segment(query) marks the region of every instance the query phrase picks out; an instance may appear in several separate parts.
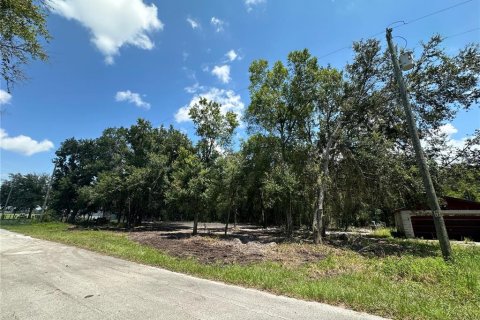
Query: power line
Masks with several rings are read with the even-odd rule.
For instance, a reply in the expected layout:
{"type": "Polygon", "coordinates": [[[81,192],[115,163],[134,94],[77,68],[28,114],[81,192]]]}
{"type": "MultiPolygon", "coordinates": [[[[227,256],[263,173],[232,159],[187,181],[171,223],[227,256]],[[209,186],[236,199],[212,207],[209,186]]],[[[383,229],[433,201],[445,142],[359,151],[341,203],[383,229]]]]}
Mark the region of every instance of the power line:
{"type": "MultiPolygon", "coordinates": [[[[442,40],[450,39],[455,37],[470,33],[475,31],[480,30],[480,27],[478,27],[476,28],[470,29],[465,31],[450,35],[447,36],[442,38],[442,40]]],[[[418,45],[417,45],[410,50],[414,51],[417,48],[421,46],[420,44],[418,45]]]]}
{"type": "Polygon", "coordinates": [[[475,0],[467,0],[445,8],[441,9],[425,15],[417,18],[410,21],[408,21],[404,24],[397,26],[391,29],[395,29],[401,27],[405,25],[411,24],[415,22],[419,21],[431,16],[441,13],[460,6],[468,3],[473,1],[475,0]]]}
{"type": "Polygon", "coordinates": [[[480,30],[480,27],[476,27],[478,28],[475,28],[468,30],[458,33],[451,35],[445,37],[444,39],[447,39],[463,35],[469,33],[479,30],[480,30]]]}
{"type": "Polygon", "coordinates": [[[346,46],[330,52],[326,54],[319,57],[318,58],[319,60],[334,54],[338,52],[343,51],[343,50],[352,48],[352,46],[346,46]]]}
{"type": "MultiPolygon", "coordinates": [[[[466,34],[479,30],[480,30],[480,26],[476,28],[468,29],[468,30],[460,32],[455,34],[449,35],[443,38],[443,40],[444,40],[452,38],[466,34]]],[[[351,46],[347,47],[344,47],[331,52],[325,55],[319,57],[318,59],[321,59],[329,55],[333,55],[333,54],[338,52],[342,50],[351,48],[351,46]]],[[[237,92],[241,92],[245,90],[249,89],[249,86],[238,89],[234,89],[236,93],[237,92]]],[[[378,34],[382,34],[386,31],[382,31],[382,32],[378,34]]],[[[412,50],[418,47],[418,45],[412,49],[412,50]]],[[[406,39],[402,37],[400,38],[403,38],[406,42],[406,39]]],[[[374,36],[372,36],[368,38],[372,38],[374,36]]]]}
{"type": "MultiPolygon", "coordinates": [[[[426,18],[446,11],[465,4],[474,1],[472,0],[469,0],[462,2],[452,6],[442,9],[436,11],[420,17],[408,22],[401,20],[395,22],[389,25],[397,23],[402,23],[401,25],[395,26],[391,28],[394,29],[406,25],[411,24],[418,21],[426,18]]],[[[443,40],[449,39],[476,31],[480,29],[480,27],[478,27],[444,37],[443,40]]],[[[347,46],[335,50],[328,53],[324,55],[318,57],[318,60],[334,54],[344,50],[352,48],[352,46],[347,46]]],[[[385,32],[384,30],[367,37],[369,38],[373,38],[385,32]]],[[[237,92],[241,92],[245,90],[249,89],[249,86],[243,88],[234,90],[237,92]]],[[[413,49],[417,48],[419,46],[415,46],[413,49]]]]}
{"type": "MultiPolygon", "coordinates": [[[[397,23],[403,23],[399,25],[391,28],[394,29],[399,28],[403,26],[412,24],[419,21],[437,14],[447,11],[474,1],[475,0],[467,0],[462,2],[461,2],[451,6],[435,11],[414,19],[410,21],[405,22],[404,20],[400,20],[395,22],[389,25],[391,25],[397,23]]],[[[352,48],[351,44],[350,46],[347,46],[337,49],[326,54],[318,57],[319,60],[329,56],[337,53],[346,49],[350,49],[352,48]]],[[[368,37],[369,38],[373,38],[384,33],[386,31],[382,30],[368,37]]],[[[466,33],[471,32],[476,30],[474,29],[464,32],[466,33]]],[[[454,36],[450,36],[445,38],[450,38],[454,36]]]]}

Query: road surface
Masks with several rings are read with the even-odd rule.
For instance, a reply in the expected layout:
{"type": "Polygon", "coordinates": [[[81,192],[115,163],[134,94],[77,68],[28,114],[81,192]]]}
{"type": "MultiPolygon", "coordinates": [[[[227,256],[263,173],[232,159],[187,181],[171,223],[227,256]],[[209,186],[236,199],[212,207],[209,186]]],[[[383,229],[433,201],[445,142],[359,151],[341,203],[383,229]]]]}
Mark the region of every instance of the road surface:
{"type": "Polygon", "coordinates": [[[0,303],[1,319],[89,319],[133,319],[137,320],[152,319],[168,320],[173,319],[323,319],[351,320],[356,319],[381,319],[381,318],[319,303],[303,301],[201,279],[135,263],[52,242],[35,239],[0,229],[1,276],[0,303]]]}

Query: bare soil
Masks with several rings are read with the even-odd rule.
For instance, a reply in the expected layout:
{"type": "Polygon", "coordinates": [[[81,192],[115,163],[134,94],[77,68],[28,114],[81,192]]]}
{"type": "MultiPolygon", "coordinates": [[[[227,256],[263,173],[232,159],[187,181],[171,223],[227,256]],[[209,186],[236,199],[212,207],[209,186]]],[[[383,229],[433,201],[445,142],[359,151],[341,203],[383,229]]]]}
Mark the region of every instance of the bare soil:
{"type": "Polygon", "coordinates": [[[199,232],[198,236],[192,236],[192,223],[186,222],[175,222],[169,223],[163,222],[139,227],[129,233],[129,237],[134,241],[151,246],[176,257],[185,258],[193,258],[203,263],[238,264],[244,265],[259,262],[274,262],[293,267],[322,260],[330,254],[341,255],[348,251],[354,251],[363,256],[372,257],[399,256],[406,254],[411,254],[417,256],[430,256],[435,255],[435,248],[427,243],[423,244],[370,238],[364,234],[330,233],[325,240],[324,245],[313,245],[309,231],[296,231],[292,238],[286,238],[280,228],[263,228],[250,225],[240,225],[236,228],[229,229],[228,235],[224,236],[224,225],[217,223],[199,224],[199,232]]]}
{"type": "Polygon", "coordinates": [[[380,239],[369,237],[370,230],[357,230],[349,232],[339,231],[332,231],[328,233],[323,245],[316,245],[312,243],[311,233],[307,230],[296,230],[292,237],[287,238],[280,227],[272,227],[264,229],[258,226],[245,224],[238,225],[234,228],[229,228],[228,235],[224,237],[224,225],[220,223],[199,223],[199,233],[196,237],[191,235],[193,222],[147,222],[133,229],[120,228],[109,225],[105,226],[73,226],[71,231],[87,229],[101,230],[108,230],[116,232],[128,232],[129,238],[137,242],[148,245],[165,252],[173,256],[183,258],[192,258],[207,264],[217,263],[224,264],[248,264],[268,261],[295,267],[307,263],[320,261],[330,254],[341,255],[352,251],[367,257],[401,256],[405,254],[424,257],[437,255],[438,249],[429,242],[416,242],[387,239],[380,239]]]}
{"type": "Polygon", "coordinates": [[[134,241],[154,247],[171,255],[182,258],[193,258],[203,263],[211,264],[215,263],[226,264],[248,264],[267,261],[280,263],[284,265],[296,266],[311,262],[318,261],[326,257],[327,252],[325,246],[314,246],[294,239],[287,243],[280,230],[273,228],[267,229],[243,227],[230,231],[227,237],[223,235],[220,228],[209,227],[204,229],[196,236],[191,236],[191,229],[176,229],[169,227],[164,230],[131,232],[128,236],[134,241]]]}

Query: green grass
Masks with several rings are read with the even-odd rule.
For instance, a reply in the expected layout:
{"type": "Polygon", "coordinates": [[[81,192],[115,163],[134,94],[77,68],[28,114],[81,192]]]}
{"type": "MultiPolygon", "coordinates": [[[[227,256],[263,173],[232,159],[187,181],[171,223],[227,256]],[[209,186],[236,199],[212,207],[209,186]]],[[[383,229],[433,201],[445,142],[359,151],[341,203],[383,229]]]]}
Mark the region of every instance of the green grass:
{"type": "Polygon", "coordinates": [[[389,228],[378,228],[380,229],[375,229],[370,235],[371,237],[378,238],[392,238],[391,229],[389,228]]]}
{"type": "Polygon", "coordinates": [[[390,241],[420,248],[402,256],[370,257],[361,255],[352,250],[325,248],[326,258],[314,263],[309,263],[299,267],[291,267],[272,262],[247,265],[210,265],[202,264],[192,259],[180,259],[172,257],[152,248],[129,240],[126,234],[103,231],[67,231],[68,225],[60,223],[42,223],[44,224],[1,225],[7,229],[40,238],[77,246],[98,252],[145,264],[162,267],[170,270],[234,284],[252,287],[288,296],[346,306],[356,310],[399,319],[480,319],[480,248],[471,246],[454,246],[455,262],[445,263],[440,256],[438,247],[434,244],[388,239],[390,241]]]}

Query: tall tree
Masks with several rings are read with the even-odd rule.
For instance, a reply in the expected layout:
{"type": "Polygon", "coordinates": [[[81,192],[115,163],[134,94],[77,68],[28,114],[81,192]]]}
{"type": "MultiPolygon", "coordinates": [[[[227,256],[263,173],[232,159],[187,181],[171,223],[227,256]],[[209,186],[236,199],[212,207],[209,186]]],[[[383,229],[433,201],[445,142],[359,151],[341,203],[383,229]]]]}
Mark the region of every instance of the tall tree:
{"type": "MultiPolygon", "coordinates": [[[[205,199],[206,195],[201,194],[207,191],[208,186],[209,186],[215,160],[221,153],[229,149],[231,146],[233,134],[235,129],[238,125],[236,114],[230,111],[222,114],[221,105],[214,101],[209,101],[202,97],[191,109],[189,113],[194,123],[197,136],[200,138],[197,144],[197,150],[200,161],[198,165],[192,158],[190,161],[195,174],[190,181],[189,186],[199,191],[198,199],[205,199]]],[[[206,203],[198,205],[194,213],[194,226],[193,233],[196,234],[200,211],[209,208],[214,208],[210,203],[206,203]]]]}
{"type": "Polygon", "coordinates": [[[53,207],[64,214],[70,221],[74,221],[79,210],[82,210],[82,203],[78,202],[79,192],[80,188],[90,185],[97,178],[99,170],[97,166],[100,153],[95,140],[91,139],[78,140],[71,138],[64,141],[56,152],[56,157],[54,161],[56,164],[56,171],[54,174],[54,181],[52,186],[53,192],[53,207]]]}
{"type": "MultiPolygon", "coordinates": [[[[296,142],[296,133],[306,109],[311,106],[302,102],[303,94],[308,96],[310,93],[306,83],[310,84],[309,79],[305,79],[295,76],[304,68],[310,67],[305,61],[299,62],[299,56],[309,55],[307,50],[300,52],[294,52],[289,55],[287,67],[278,60],[270,70],[267,61],[263,60],[253,61],[249,69],[250,75],[250,88],[251,102],[246,113],[246,118],[252,131],[256,131],[276,139],[278,143],[280,157],[278,166],[292,171],[293,160],[292,155],[296,142]]],[[[284,200],[286,235],[291,235],[293,231],[293,221],[291,205],[293,195],[289,192],[290,188],[278,188],[289,193],[280,198],[284,200]]]]}

